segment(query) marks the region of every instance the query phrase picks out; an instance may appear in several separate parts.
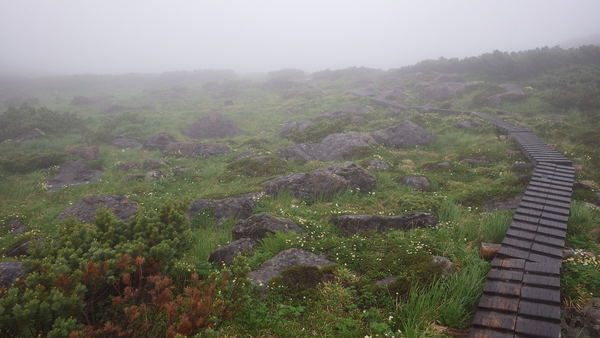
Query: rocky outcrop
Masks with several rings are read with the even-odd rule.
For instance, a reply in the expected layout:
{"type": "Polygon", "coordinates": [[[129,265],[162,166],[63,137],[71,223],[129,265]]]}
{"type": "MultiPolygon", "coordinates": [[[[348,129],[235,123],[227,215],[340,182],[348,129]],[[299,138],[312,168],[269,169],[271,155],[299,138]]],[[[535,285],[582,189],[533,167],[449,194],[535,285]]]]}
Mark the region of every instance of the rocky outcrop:
{"type": "Polygon", "coordinates": [[[255,200],[260,197],[260,193],[252,193],[243,195],[221,199],[199,199],[192,202],[186,213],[187,217],[191,219],[192,217],[201,212],[208,211],[211,216],[218,220],[231,219],[239,219],[246,218],[250,216],[255,205],[255,200]]]}
{"type": "Polygon", "coordinates": [[[376,144],[375,140],[367,133],[349,133],[347,134],[339,133],[329,135],[319,143],[315,144],[306,144],[302,143],[289,146],[278,151],[278,154],[287,160],[296,160],[307,161],[311,160],[330,161],[338,160],[351,157],[353,155],[361,152],[376,144]]]}
{"type": "Polygon", "coordinates": [[[267,284],[272,278],[279,276],[282,271],[295,266],[306,266],[322,268],[323,267],[334,263],[322,255],[317,255],[310,252],[295,248],[291,248],[283,251],[266,261],[256,270],[249,273],[248,278],[255,283],[262,286],[267,284]]]}
{"type": "Polygon", "coordinates": [[[0,287],[9,288],[16,279],[24,276],[26,272],[25,268],[21,262],[0,262],[0,287]]]}
{"type": "Polygon", "coordinates": [[[209,143],[179,142],[177,143],[171,143],[166,146],[163,150],[163,155],[175,155],[182,156],[188,158],[195,158],[197,157],[206,158],[226,154],[230,152],[230,148],[224,144],[214,143],[209,143]]]}
{"type": "Polygon", "coordinates": [[[59,168],[58,174],[47,182],[49,191],[57,191],[64,187],[89,183],[98,180],[103,172],[91,169],[85,162],[78,160],[64,163],[59,168]]]}
{"type": "Polygon", "coordinates": [[[369,133],[338,133],[329,135],[319,143],[310,144],[302,143],[292,145],[279,150],[278,154],[288,160],[296,160],[307,161],[311,160],[330,161],[345,159],[357,154],[361,154],[372,146],[379,145],[400,147],[412,145],[422,145],[432,143],[436,137],[419,126],[410,121],[405,121],[396,126],[369,133]]]}
{"type": "Polygon", "coordinates": [[[142,149],[147,150],[164,150],[169,144],[177,142],[175,138],[171,135],[166,133],[161,133],[150,136],[144,143],[142,149]]]}
{"type": "Polygon", "coordinates": [[[128,221],[137,211],[139,204],[123,196],[108,196],[88,195],[80,200],[71,207],[62,212],[58,217],[59,220],[63,220],[69,217],[73,216],[81,221],[90,223],[95,219],[97,209],[102,206],[112,212],[117,219],[128,221]]]}
{"type": "Polygon", "coordinates": [[[273,233],[277,231],[287,232],[291,231],[299,233],[305,231],[295,223],[289,219],[276,217],[267,213],[258,213],[260,214],[253,215],[246,219],[238,221],[232,230],[233,239],[250,238],[256,240],[262,239],[269,233],[273,233]]]}
{"type": "Polygon", "coordinates": [[[329,198],[335,194],[348,189],[356,189],[367,192],[372,190],[375,185],[375,178],[364,169],[356,164],[349,162],[345,162],[318,169],[306,173],[302,173],[279,177],[268,181],[264,183],[266,193],[274,195],[283,191],[291,191],[295,197],[308,200],[310,199],[329,198]]]}
{"type": "Polygon", "coordinates": [[[400,124],[399,125],[387,128],[371,133],[371,135],[378,144],[385,146],[403,147],[413,145],[422,145],[429,144],[435,141],[435,136],[413,122],[407,120],[400,124]]]}
{"type": "Polygon", "coordinates": [[[258,244],[256,240],[248,238],[241,238],[234,241],[229,244],[214,251],[209,255],[208,261],[214,264],[230,264],[231,262],[238,254],[252,251],[258,244]]]}
{"type": "Polygon", "coordinates": [[[426,190],[430,188],[431,184],[428,178],[424,176],[405,176],[401,177],[400,182],[404,185],[405,185],[414,190],[426,190]]]}
{"type": "Polygon", "coordinates": [[[348,236],[356,234],[371,232],[381,232],[391,230],[407,230],[417,228],[435,226],[438,222],[436,217],[429,213],[414,213],[409,214],[394,216],[368,215],[336,215],[331,217],[331,221],[341,229],[344,234],[348,236]]]}
{"type": "Polygon", "coordinates": [[[281,137],[286,137],[294,133],[302,132],[315,123],[311,120],[304,120],[302,121],[294,121],[283,123],[281,126],[280,133],[279,133],[281,137]]]}
{"type": "Polygon", "coordinates": [[[241,134],[241,130],[237,127],[233,121],[218,113],[212,113],[199,119],[184,129],[183,133],[187,136],[195,139],[216,138],[223,138],[235,136],[241,134]]]}

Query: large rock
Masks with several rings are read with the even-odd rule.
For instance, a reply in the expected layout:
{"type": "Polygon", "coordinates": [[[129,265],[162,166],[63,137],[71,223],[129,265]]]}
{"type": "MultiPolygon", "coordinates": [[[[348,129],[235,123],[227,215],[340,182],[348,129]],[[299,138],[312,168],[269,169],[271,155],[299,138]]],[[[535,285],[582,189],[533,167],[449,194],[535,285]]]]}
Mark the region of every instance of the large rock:
{"type": "Polygon", "coordinates": [[[227,245],[216,250],[211,253],[208,259],[209,262],[217,264],[230,264],[231,262],[238,254],[251,251],[259,244],[256,240],[249,238],[241,238],[234,241],[227,245]]]}
{"type": "Polygon", "coordinates": [[[337,133],[329,135],[318,144],[295,144],[279,150],[278,154],[288,160],[299,160],[306,161],[310,160],[331,161],[338,160],[351,157],[353,154],[357,154],[376,144],[375,140],[367,133],[337,133]]]}
{"type": "Polygon", "coordinates": [[[43,243],[42,237],[37,237],[37,238],[20,243],[9,248],[6,253],[6,256],[9,257],[28,256],[31,248],[40,248],[43,243]]]}
{"type": "Polygon", "coordinates": [[[64,187],[89,183],[98,180],[103,172],[91,169],[85,162],[79,160],[64,163],[60,166],[58,174],[47,182],[49,191],[57,191],[64,187]]]}
{"type": "Polygon", "coordinates": [[[186,128],[185,128],[183,132],[186,136],[197,139],[210,138],[223,138],[235,136],[241,134],[241,130],[228,118],[218,113],[212,113],[199,119],[186,128]]]}
{"type": "Polygon", "coordinates": [[[151,136],[145,141],[142,148],[145,150],[164,150],[169,144],[177,142],[175,138],[171,135],[166,133],[160,133],[151,136]]]}
{"type": "Polygon", "coordinates": [[[26,272],[25,268],[21,262],[0,262],[0,287],[9,288],[16,279],[24,276],[26,272]]]}
{"type": "Polygon", "coordinates": [[[414,213],[409,214],[394,216],[368,215],[336,215],[331,218],[332,222],[340,228],[345,235],[350,235],[368,232],[381,232],[389,230],[407,230],[416,228],[436,226],[437,222],[437,218],[433,215],[429,213],[414,213]]]}
{"type": "Polygon", "coordinates": [[[428,178],[423,176],[403,176],[400,181],[402,184],[406,185],[412,189],[415,190],[426,190],[430,188],[431,184],[428,178]]]}
{"type": "Polygon", "coordinates": [[[370,171],[380,171],[389,169],[389,164],[386,162],[378,158],[373,158],[370,162],[366,169],[370,171]]]}
{"type": "Polygon", "coordinates": [[[192,158],[199,157],[206,158],[226,154],[230,152],[230,148],[224,144],[214,143],[203,143],[185,142],[180,143],[172,143],[166,146],[163,151],[163,155],[177,155],[182,156],[188,158],[192,158]]]}
{"type": "Polygon", "coordinates": [[[279,276],[282,271],[295,266],[309,266],[321,268],[334,263],[322,255],[317,255],[310,252],[295,248],[291,248],[283,251],[263,263],[260,268],[248,274],[248,278],[255,283],[262,286],[267,284],[272,278],[279,276]]]}
{"type": "Polygon", "coordinates": [[[335,194],[344,190],[351,189],[356,189],[367,192],[372,190],[375,185],[375,178],[364,169],[356,164],[349,162],[345,162],[318,169],[306,173],[302,173],[279,177],[265,182],[265,192],[269,194],[276,194],[280,192],[290,190],[296,198],[307,199],[330,198],[335,194]]]}
{"type": "Polygon", "coordinates": [[[429,144],[435,141],[435,136],[413,122],[407,120],[400,124],[399,125],[372,132],[371,135],[379,145],[401,147],[413,145],[422,145],[429,144]]]}
{"type": "Polygon", "coordinates": [[[570,307],[566,308],[561,311],[561,328],[562,337],[568,338],[585,337],[600,337],[600,297],[593,297],[591,303],[582,308],[574,307],[570,307]]]}
{"type": "Polygon", "coordinates": [[[215,219],[220,220],[233,218],[234,219],[240,219],[249,217],[252,213],[252,211],[255,206],[255,200],[260,197],[260,193],[251,193],[238,196],[221,199],[199,199],[192,202],[186,213],[187,217],[190,218],[203,211],[208,210],[215,219]]]}
{"type": "Polygon", "coordinates": [[[62,212],[58,217],[60,221],[72,216],[84,222],[91,222],[95,219],[97,209],[102,206],[110,211],[120,220],[128,220],[137,213],[138,205],[139,204],[123,196],[108,196],[88,195],[80,200],[71,207],[62,212]]]}
{"type": "Polygon", "coordinates": [[[86,160],[95,160],[97,159],[99,154],[99,150],[98,146],[90,146],[86,147],[80,147],[71,149],[67,152],[70,154],[77,155],[86,160]]]}
{"type": "Polygon", "coordinates": [[[119,136],[113,140],[111,144],[116,147],[123,149],[130,148],[135,148],[140,146],[141,144],[140,142],[132,138],[127,137],[123,136],[119,136]]]}
{"type": "Polygon", "coordinates": [[[246,219],[238,221],[232,230],[233,239],[249,238],[257,240],[264,238],[269,233],[273,233],[277,231],[281,231],[286,232],[291,231],[299,233],[305,231],[295,223],[289,219],[276,217],[267,213],[258,213],[260,214],[253,215],[246,219]]]}

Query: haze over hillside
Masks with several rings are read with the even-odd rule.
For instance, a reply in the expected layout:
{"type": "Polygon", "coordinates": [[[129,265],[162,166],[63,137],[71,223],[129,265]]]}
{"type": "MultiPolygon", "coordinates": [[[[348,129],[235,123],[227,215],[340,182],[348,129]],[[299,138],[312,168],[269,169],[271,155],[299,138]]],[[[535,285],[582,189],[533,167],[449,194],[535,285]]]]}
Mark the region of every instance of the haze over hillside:
{"type": "Polygon", "coordinates": [[[495,50],[512,51],[554,45],[600,32],[600,23],[597,19],[600,3],[592,0],[562,1],[516,1],[490,2],[461,0],[455,1],[266,1],[193,2],[187,1],[93,1],[59,0],[50,2],[33,0],[15,1],[2,0],[0,4],[0,43],[3,47],[0,59],[0,74],[56,74],[157,72],[200,69],[231,69],[241,72],[260,72],[291,67],[308,71],[355,66],[379,68],[394,68],[437,57],[465,57],[495,50]]]}

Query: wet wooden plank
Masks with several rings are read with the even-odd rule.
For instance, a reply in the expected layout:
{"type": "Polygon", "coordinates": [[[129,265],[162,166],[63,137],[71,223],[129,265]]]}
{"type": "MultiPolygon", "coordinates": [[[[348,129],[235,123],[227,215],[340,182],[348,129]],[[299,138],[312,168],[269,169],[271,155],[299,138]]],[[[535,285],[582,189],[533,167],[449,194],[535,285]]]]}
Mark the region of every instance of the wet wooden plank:
{"type": "Polygon", "coordinates": [[[519,206],[516,211],[516,213],[521,214],[527,216],[534,217],[538,217],[542,215],[543,210],[539,210],[527,208],[525,207],[519,206]]]}
{"type": "Polygon", "coordinates": [[[519,296],[521,291],[521,283],[517,283],[500,281],[488,280],[485,284],[483,289],[484,293],[490,294],[494,294],[508,296],[519,296]]]}
{"type": "Polygon", "coordinates": [[[501,244],[504,246],[505,245],[511,246],[514,247],[521,249],[529,250],[534,242],[531,240],[524,240],[508,236],[507,237],[506,235],[501,244]]]}
{"type": "Polygon", "coordinates": [[[541,225],[537,227],[537,232],[543,235],[556,237],[557,238],[563,239],[566,237],[566,233],[565,229],[558,229],[541,225]]]}
{"type": "Polygon", "coordinates": [[[539,225],[527,223],[516,221],[513,220],[513,221],[510,226],[509,229],[515,229],[527,231],[532,232],[537,232],[538,226],[539,225]]]}
{"type": "Polygon", "coordinates": [[[495,267],[509,269],[524,269],[526,261],[523,259],[500,258],[499,258],[497,257],[492,260],[491,266],[495,267]]]}
{"type": "Polygon", "coordinates": [[[499,329],[508,330],[514,330],[516,322],[516,314],[508,314],[499,312],[491,311],[485,311],[479,310],[475,315],[473,322],[473,324],[479,326],[483,327],[499,329]]]}
{"type": "Polygon", "coordinates": [[[555,257],[559,259],[562,259],[563,255],[563,249],[552,246],[541,244],[536,242],[535,241],[531,247],[531,251],[545,254],[546,255],[555,257]]]}
{"type": "Polygon", "coordinates": [[[531,241],[536,237],[536,232],[532,231],[526,231],[518,229],[514,227],[509,227],[509,228],[506,233],[507,236],[509,236],[531,241]]]}
{"type": "Polygon", "coordinates": [[[551,275],[560,275],[560,264],[548,263],[546,263],[526,262],[525,265],[524,269],[527,273],[528,272],[551,275]]]}
{"type": "Polygon", "coordinates": [[[554,246],[562,249],[564,247],[565,241],[564,239],[560,238],[553,237],[537,233],[533,239],[535,242],[554,246]]]}
{"type": "Polygon", "coordinates": [[[520,298],[516,297],[506,297],[495,295],[488,295],[484,294],[480,299],[478,306],[485,309],[492,310],[496,310],[504,312],[511,312],[516,313],[518,310],[520,298]]]}
{"type": "Polygon", "coordinates": [[[541,337],[556,338],[560,337],[560,323],[538,319],[536,319],[519,316],[517,319],[515,329],[516,333],[530,335],[536,337],[541,337]]]}
{"type": "Polygon", "coordinates": [[[565,215],[560,215],[553,213],[543,211],[540,215],[542,217],[541,218],[553,220],[558,222],[562,222],[567,223],[569,217],[565,215]]]}
{"type": "Polygon", "coordinates": [[[532,273],[525,273],[522,280],[523,284],[535,286],[547,287],[558,288],[560,287],[560,277],[556,276],[539,275],[532,273]]]}
{"type": "Polygon", "coordinates": [[[530,253],[528,249],[520,249],[513,247],[508,246],[503,244],[501,248],[498,252],[499,255],[501,255],[512,258],[524,259],[528,258],[530,253]]]}
{"type": "Polygon", "coordinates": [[[538,224],[542,226],[550,227],[566,231],[567,229],[567,223],[565,222],[561,222],[553,220],[547,219],[539,219],[538,224]]]}
{"type": "Polygon", "coordinates": [[[518,282],[522,281],[523,276],[523,272],[521,271],[516,270],[498,269],[492,268],[488,273],[488,279],[490,279],[504,281],[518,282]]]}
{"type": "Polygon", "coordinates": [[[545,288],[533,286],[526,285],[520,288],[520,296],[522,300],[527,299],[531,301],[536,302],[554,303],[560,306],[560,293],[559,289],[555,289],[545,288]]]}
{"type": "Polygon", "coordinates": [[[472,338],[514,338],[514,334],[511,332],[501,331],[484,328],[472,327],[469,333],[469,337],[472,338]]]}

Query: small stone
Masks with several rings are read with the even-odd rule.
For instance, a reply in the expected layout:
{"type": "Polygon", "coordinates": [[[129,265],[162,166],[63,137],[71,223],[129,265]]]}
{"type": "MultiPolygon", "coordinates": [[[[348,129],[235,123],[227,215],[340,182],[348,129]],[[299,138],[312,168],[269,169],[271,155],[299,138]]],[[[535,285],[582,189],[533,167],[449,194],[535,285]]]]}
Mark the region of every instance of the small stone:
{"type": "Polygon", "coordinates": [[[444,276],[448,275],[452,271],[453,267],[453,263],[447,258],[442,256],[434,256],[433,259],[433,263],[440,266],[441,270],[441,275],[444,276]]]}
{"type": "Polygon", "coordinates": [[[480,256],[485,259],[487,260],[491,260],[497,253],[500,249],[501,248],[501,244],[490,243],[482,242],[480,245],[480,256]]]}
{"type": "Polygon", "coordinates": [[[370,162],[366,169],[372,171],[379,171],[386,170],[389,168],[389,164],[386,162],[378,158],[373,158],[370,162]]]}
{"type": "Polygon", "coordinates": [[[166,177],[160,170],[153,170],[148,172],[144,175],[144,179],[147,180],[157,180],[166,177]]]}
{"type": "Polygon", "coordinates": [[[26,230],[26,224],[24,223],[19,219],[15,218],[16,219],[11,219],[6,222],[5,227],[9,233],[13,234],[14,235],[19,235],[23,234],[26,230]]]}

